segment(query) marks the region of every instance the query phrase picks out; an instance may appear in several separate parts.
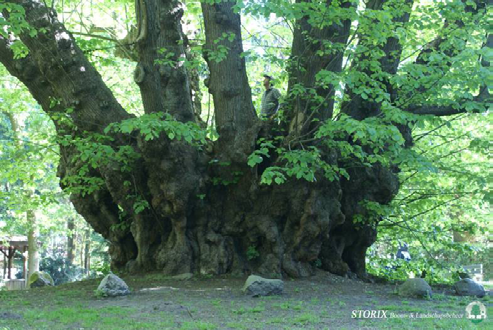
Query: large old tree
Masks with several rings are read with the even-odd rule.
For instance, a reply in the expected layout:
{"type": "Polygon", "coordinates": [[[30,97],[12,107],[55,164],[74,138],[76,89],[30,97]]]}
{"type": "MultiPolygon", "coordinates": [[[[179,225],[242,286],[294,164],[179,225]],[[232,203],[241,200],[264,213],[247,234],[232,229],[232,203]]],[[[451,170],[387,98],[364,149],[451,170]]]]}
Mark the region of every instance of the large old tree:
{"type": "Polygon", "coordinates": [[[489,65],[483,51],[493,41],[484,33],[486,4],[481,1],[447,1],[425,10],[414,0],[335,1],[331,0],[251,1],[257,12],[275,13],[293,27],[291,55],[287,62],[288,88],[277,120],[260,120],[254,107],[246,67],[240,14],[249,12],[241,1],[203,0],[201,6],[206,39],[201,51],[210,71],[205,83],[213,98],[216,139],[204,133],[206,127],[194,98],[197,75],[185,62],[190,56],[190,43],[181,26],[185,7],[177,0],[135,1],[137,26],[120,45],[126,55],[137,61],[133,79],[140,89],[145,114],[136,118],[122,107],[55,12],[44,0],[1,1],[0,62],[27,87],[44,111],[54,120],[61,154],[58,172],[63,188],[70,192],[74,206],[93,228],[109,240],[113,269],[131,271],[161,270],[169,274],[192,272],[211,274],[254,272],[272,276],[308,276],[317,266],[341,275],[351,271],[365,277],[365,252],[375,242],[379,216],[374,205],[389,203],[399,189],[398,171],[401,164],[414,162],[412,128],[424,116],[449,116],[463,112],[479,113],[485,110],[489,93],[484,81],[489,65]],[[435,24],[433,29],[426,28],[426,23],[435,24]]]}

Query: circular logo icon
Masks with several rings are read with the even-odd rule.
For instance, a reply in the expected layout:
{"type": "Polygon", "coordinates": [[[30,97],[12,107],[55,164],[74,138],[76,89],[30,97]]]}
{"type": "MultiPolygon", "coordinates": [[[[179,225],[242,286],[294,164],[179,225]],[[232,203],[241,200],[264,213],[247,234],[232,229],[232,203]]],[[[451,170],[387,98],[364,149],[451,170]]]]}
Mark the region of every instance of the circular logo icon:
{"type": "Polygon", "coordinates": [[[487,318],[487,312],[486,308],[482,303],[478,301],[475,301],[466,306],[466,317],[474,323],[479,323],[485,319],[487,318]]]}

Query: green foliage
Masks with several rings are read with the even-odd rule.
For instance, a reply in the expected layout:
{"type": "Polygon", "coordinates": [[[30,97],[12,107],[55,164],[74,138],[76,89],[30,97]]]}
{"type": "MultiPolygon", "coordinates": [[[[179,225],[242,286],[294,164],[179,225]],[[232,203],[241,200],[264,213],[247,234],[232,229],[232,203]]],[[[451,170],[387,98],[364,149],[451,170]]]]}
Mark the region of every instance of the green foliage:
{"type": "Polygon", "coordinates": [[[258,141],[259,149],[255,150],[249,157],[247,162],[250,167],[253,167],[261,163],[264,159],[263,157],[269,158],[269,150],[271,149],[275,149],[275,147],[272,141],[269,141],[264,138],[260,138],[258,141]]]}
{"type": "Polygon", "coordinates": [[[107,296],[107,295],[104,291],[97,289],[95,290],[94,291],[94,296],[97,298],[106,298],[107,296]]]}
{"type": "MultiPolygon", "coordinates": [[[[171,140],[184,141],[200,148],[205,142],[205,132],[197,125],[191,122],[183,123],[177,121],[167,114],[160,113],[145,115],[109,125],[104,131],[107,135],[92,133],[84,137],[68,135],[58,137],[57,142],[63,146],[73,146],[80,152],[72,158],[72,164],[80,164],[76,173],[67,174],[62,181],[66,186],[69,192],[85,195],[90,194],[98,190],[105,184],[103,179],[90,173],[101,167],[112,166],[118,166],[122,172],[127,173],[131,172],[135,163],[141,156],[133,147],[125,145],[121,146],[115,146],[111,134],[120,133],[131,135],[135,132],[139,132],[146,142],[160,137],[163,132],[171,140]]],[[[147,201],[141,199],[134,202],[134,209],[137,215],[149,206],[147,201]]]]}
{"type": "Polygon", "coordinates": [[[489,133],[484,130],[489,121],[488,116],[475,116],[475,122],[468,121],[469,115],[459,115],[446,120],[429,118],[423,121],[415,130],[415,149],[420,153],[416,159],[423,159],[427,162],[419,166],[419,162],[402,162],[400,175],[402,184],[399,193],[389,206],[367,204],[367,208],[377,217],[382,217],[383,221],[379,222],[379,238],[370,255],[370,272],[392,279],[402,279],[412,272],[417,275],[423,270],[427,270],[427,280],[439,282],[451,282],[456,280],[456,271],[462,271],[462,267],[471,264],[482,263],[486,269],[491,263],[488,257],[487,246],[488,231],[490,231],[488,210],[490,202],[487,181],[487,172],[484,167],[489,156],[484,144],[489,138],[489,133]],[[401,264],[389,256],[395,252],[399,243],[406,242],[410,244],[410,253],[413,259],[410,263],[401,264]],[[381,264],[390,268],[399,266],[398,270],[390,271],[382,269],[381,264]]]}
{"type": "Polygon", "coordinates": [[[227,56],[230,50],[230,48],[224,45],[220,44],[216,46],[216,50],[204,49],[204,53],[206,54],[207,58],[214,62],[219,63],[224,60],[227,56]]]}
{"type": "Polygon", "coordinates": [[[38,33],[33,29],[30,26],[25,20],[25,12],[24,8],[20,5],[12,3],[0,3],[0,12],[4,11],[8,13],[8,20],[4,15],[0,16],[0,27],[1,25],[0,34],[4,37],[8,37],[8,33],[13,33],[18,35],[23,32],[27,30],[31,36],[35,36],[38,33]],[[6,26],[6,29],[2,28],[6,26]]]}
{"type": "Polygon", "coordinates": [[[336,121],[329,121],[321,126],[316,135],[318,138],[322,138],[327,147],[334,149],[341,155],[343,161],[349,166],[361,165],[366,166],[371,166],[372,164],[379,163],[386,165],[397,164],[406,160],[404,153],[407,152],[403,148],[404,140],[399,130],[388,122],[373,117],[360,121],[354,119],[342,113],[336,121]]]}
{"type": "Polygon", "coordinates": [[[287,150],[282,147],[276,147],[274,142],[262,138],[258,140],[259,148],[252,153],[248,159],[248,166],[253,167],[263,162],[265,158],[269,158],[271,153],[277,153],[277,158],[280,166],[270,166],[265,169],[261,177],[261,183],[269,185],[273,183],[280,184],[285,183],[288,177],[292,177],[298,179],[303,179],[309,182],[316,182],[316,174],[318,170],[330,181],[336,180],[341,176],[349,178],[347,172],[343,169],[334,164],[330,164],[322,159],[322,153],[319,148],[309,147],[304,150],[287,150]]]}
{"type": "Polygon", "coordinates": [[[152,114],[146,114],[139,117],[125,120],[120,123],[114,123],[105,128],[105,133],[116,132],[126,134],[130,134],[137,131],[144,137],[145,142],[159,137],[163,132],[171,140],[175,139],[179,141],[183,140],[193,145],[198,146],[205,144],[205,132],[196,124],[191,122],[183,123],[176,120],[169,114],[159,113],[154,113],[152,114]]]}
{"type": "Polygon", "coordinates": [[[169,51],[165,48],[162,48],[158,50],[158,55],[159,53],[162,57],[162,58],[155,61],[156,64],[173,67],[176,65],[176,61],[174,60],[175,54],[174,52],[169,51]]]}
{"type": "Polygon", "coordinates": [[[249,246],[246,252],[247,260],[253,260],[259,257],[260,255],[255,246],[249,246]]]}
{"type": "Polygon", "coordinates": [[[150,207],[148,202],[146,200],[139,198],[141,199],[136,199],[138,200],[134,203],[133,207],[135,214],[139,214],[140,213],[144,210],[150,207]]]}
{"type": "Polygon", "coordinates": [[[84,276],[84,270],[76,265],[71,264],[69,260],[65,256],[65,251],[61,250],[56,251],[49,251],[49,255],[48,253],[43,254],[40,259],[40,270],[46,272],[53,278],[55,285],[81,280],[84,276]]]}

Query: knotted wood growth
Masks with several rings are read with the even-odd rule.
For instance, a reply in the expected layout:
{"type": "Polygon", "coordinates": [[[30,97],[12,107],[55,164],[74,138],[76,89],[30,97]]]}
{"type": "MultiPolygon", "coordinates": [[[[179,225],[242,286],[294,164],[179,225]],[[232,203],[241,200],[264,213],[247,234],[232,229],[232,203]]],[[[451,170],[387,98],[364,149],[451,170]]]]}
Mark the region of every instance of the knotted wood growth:
{"type": "MultiPolygon", "coordinates": [[[[391,77],[397,74],[403,47],[394,33],[388,30],[377,44],[364,26],[372,20],[357,15],[355,1],[320,1],[297,0],[295,6],[299,12],[295,23],[285,121],[274,131],[271,123],[259,121],[253,107],[243,51],[240,15],[233,1],[202,2],[206,39],[203,55],[211,72],[207,87],[213,96],[218,140],[205,142],[206,146],[198,147],[185,138],[178,139],[165,128],[156,137],[135,128],[127,132],[122,126],[135,118],[123,109],[54,12],[39,1],[17,0],[6,3],[23,6],[26,22],[38,32],[35,36],[26,30],[14,38],[0,36],[0,62],[25,84],[46,113],[53,118],[59,136],[87,142],[99,133],[101,148],[108,156],[94,165],[78,144],[60,142],[61,157],[58,173],[64,188],[71,190],[71,199],[80,214],[111,243],[110,251],[113,269],[132,271],[160,270],[169,274],[192,272],[207,274],[242,273],[254,272],[271,276],[309,276],[318,266],[343,276],[350,270],[365,277],[365,252],[375,241],[377,220],[361,202],[389,203],[398,191],[397,167],[376,162],[369,166],[351,166],[361,160],[348,157],[338,146],[354,147],[372,156],[373,150],[355,136],[323,135],[333,127],[337,83],[322,79],[343,73],[348,46],[380,52],[379,59],[369,67],[367,51],[356,52],[349,65],[368,79],[378,72],[383,79],[373,78],[388,98],[377,101],[362,93],[358,84],[346,84],[340,113],[350,124],[382,116],[385,104],[396,102],[400,93],[391,77]],[[315,171],[305,174],[309,181],[286,175],[283,184],[260,184],[265,171],[292,165],[286,157],[273,151],[278,147],[292,154],[316,150],[315,171]],[[277,144],[267,148],[270,158],[256,166],[248,165],[250,155],[260,150],[258,138],[277,144]],[[70,179],[82,174],[86,182],[96,182],[98,187],[92,191],[76,191],[70,179]],[[11,47],[18,36],[31,52],[26,58],[15,59],[11,47]],[[361,28],[351,30],[351,25],[357,18],[361,28]]],[[[135,40],[138,53],[135,80],[140,89],[146,115],[157,123],[183,129],[198,121],[192,100],[189,74],[180,61],[186,57],[185,40],[181,25],[183,6],[176,0],[138,1],[139,37],[135,40]]],[[[378,11],[398,10],[387,23],[403,27],[409,20],[413,2],[377,0],[365,4],[370,17],[378,17],[378,11]]],[[[426,114],[448,115],[465,109],[415,104],[409,104],[398,111],[426,114]]],[[[403,133],[407,147],[413,143],[407,126],[387,120],[386,125],[403,133]]],[[[483,88],[479,102],[489,93],[483,88]]],[[[9,11],[2,14],[8,19],[9,11]]]]}

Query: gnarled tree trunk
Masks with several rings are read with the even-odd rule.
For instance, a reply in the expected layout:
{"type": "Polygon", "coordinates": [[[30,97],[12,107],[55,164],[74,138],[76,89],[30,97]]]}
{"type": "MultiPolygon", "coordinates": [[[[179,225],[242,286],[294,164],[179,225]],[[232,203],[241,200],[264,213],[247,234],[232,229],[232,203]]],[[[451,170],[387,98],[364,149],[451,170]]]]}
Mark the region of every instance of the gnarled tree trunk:
{"type": "MultiPolygon", "coordinates": [[[[0,36],[0,60],[10,72],[24,83],[47,114],[53,117],[58,135],[84,139],[95,133],[108,135],[112,140],[105,143],[116,151],[128,146],[141,156],[131,162],[131,170],[113,161],[86,170],[85,177],[101,183],[98,190],[88,193],[72,192],[71,199],[77,210],[93,228],[111,242],[110,251],[113,269],[132,271],[161,270],[168,274],[188,272],[214,274],[255,272],[271,276],[306,276],[313,273],[318,259],[324,269],[343,275],[350,270],[361,276],[365,276],[365,252],[376,239],[376,224],[360,203],[365,200],[384,204],[390,202],[400,187],[394,170],[379,165],[349,169],[350,179],[328,180],[318,172],[314,182],[292,179],[281,185],[260,185],[261,168],[251,168],[247,163],[248,156],[254,151],[258,137],[273,137],[269,125],[259,120],[254,111],[242,47],[240,15],[235,11],[233,1],[202,4],[206,37],[204,56],[211,72],[207,85],[213,97],[218,140],[207,142],[213,147],[201,149],[163,134],[149,141],[139,134],[104,133],[105,126],[133,118],[120,105],[76,44],[73,37],[59,21],[55,13],[37,0],[15,0],[7,3],[19,4],[25,9],[26,19],[39,33],[34,37],[26,31],[19,36],[31,53],[25,58],[14,59],[10,40],[0,36]],[[366,217],[368,222],[357,224],[355,215],[366,217]],[[147,208],[136,210],[137,203],[147,204],[147,208]]],[[[288,97],[291,103],[287,112],[288,127],[282,134],[285,143],[300,148],[301,141],[312,137],[320,122],[333,118],[335,85],[319,85],[315,77],[321,70],[336,74],[342,71],[345,46],[350,40],[351,17],[356,8],[353,1],[327,1],[327,12],[338,10],[344,19],[329,25],[313,22],[307,15],[296,22],[290,69],[290,92],[298,85],[309,90],[308,97],[288,97]]],[[[179,60],[185,56],[184,39],[180,21],[183,11],[177,0],[138,1],[139,34],[135,41],[139,55],[134,77],[139,86],[146,114],[167,113],[180,123],[196,122],[188,73],[179,60]]],[[[75,145],[60,144],[61,156],[58,174],[67,189],[67,179],[84,169],[85,163],[75,145]]],[[[342,111],[358,120],[379,114],[380,105],[366,102],[348,86],[346,92],[350,99],[343,104],[342,111]]],[[[399,40],[389,37],[377,47],[385,53],[380,62],[384,73],[395,74],[400,58],[399,40]]],[[[342,166],[337,152],[326,147],[314,138],[311,145],[320,148],[327,163],[342,166]]],[[[403,14],[394,20],[403,24],[408,20],[412,1],[396,1],[403,14]]],[[[369,1],[367,8],[379,11],[387,1],[369,1]]],[[[389,94],[395,94],[393,86],[386,79],[383,83],[389,94]]],[[[282,160],[272,157],[270,164],[282,166],[282,160]]],[[[369,41],[361,34],[359,46],[369,41]]],[[[307,0],[298,0],[297,4],[312,3],[307,0]]],[[[419,106],[407,111],[423,111],[419,106]]],[[[371,69],[362,69],[369,76],[371,69]]],[[[359,65],[355,58],[352,65],[359,65]]]]}

